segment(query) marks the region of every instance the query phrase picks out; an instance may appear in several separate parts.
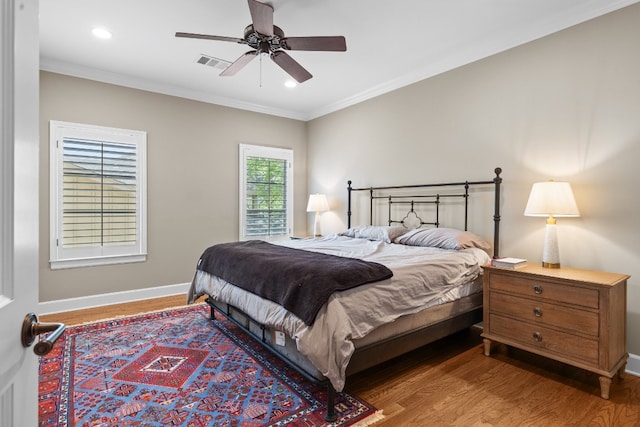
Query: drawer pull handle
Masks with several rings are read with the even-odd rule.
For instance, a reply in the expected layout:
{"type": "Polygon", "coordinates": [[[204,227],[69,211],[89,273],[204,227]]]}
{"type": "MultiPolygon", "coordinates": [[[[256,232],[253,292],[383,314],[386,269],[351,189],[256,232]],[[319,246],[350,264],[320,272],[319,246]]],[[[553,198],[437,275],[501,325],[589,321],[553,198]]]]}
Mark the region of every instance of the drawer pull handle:
{"type": "Polygon", "coordinates": [[[537,307],[533,309],[533,312],[536,317],[542,317],[542,309],[538,307],[537,307]]]}
{"type": "Polygon", "coordinates": [[[541,342],[542,340],[542,334],[538,332],[534,332],[533,335],[534,340],[537,342],[541,342]]]}
{"type": "Polygon", "coordinates": [[[543,290],[541,285],[534,285],[533,288],[535,294],[541,294],[543,290]]]}

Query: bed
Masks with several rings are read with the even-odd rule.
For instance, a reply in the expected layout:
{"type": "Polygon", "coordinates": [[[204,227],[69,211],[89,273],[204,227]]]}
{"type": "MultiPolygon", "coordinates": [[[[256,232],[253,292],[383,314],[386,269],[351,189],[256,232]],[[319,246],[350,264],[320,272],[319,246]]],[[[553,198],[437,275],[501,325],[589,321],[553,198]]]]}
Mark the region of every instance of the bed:
{"type": "Polygon", "coordinates": [[[347,231],[313,239],[293,239],[273,244],[261,242],[235,242],[215,245],[206,249],[200,259],[187,298],[190,303],[206,294],[213,320],[217,312],[227,317],[308,378],[327,384],[327,421],[335,418],[333,404],[335,393],[343,389],[347,377],[482,321],[482,266],[499,255],[499,240],[501,169],[496,167],[493,179],[482,181],[465,181],[419,185],[355,188],[348,182],[347,231]],[[356,282],[342,283],[324,299],[317,294],[316,283],[325,282],[324,273],[304,271],[297,278],[288,266],[305,264],[305,259],[311,259],[320,271],[336,271],[336,280],[352,275],[356,282]],[[256,270],[270,273],[256,289],[243,284],[254,280],[238,274],[238,270],[250,270],[255,266],[256,270]],[[492,244],[469,229],[469,223],[485,222],[488,217],[492,224],[492,244]],[[278,300],[271,292],[286,285],[283,270],[291,280],[291,288],[281,292],[287,299],[278,300]],[[352,227],[355,206],[359,211],[358,221],[367,216],[365,224],[352,227]],[[270,268],[257,267],[264,254],[270,268]],[[358,271],[362,266],[364,278],[347,272],[358,271]],[[302,304],[294,301],[317,301],[317,304],[302,304]],[[235,268],[245,257],[246,267],[235,268]],[[278,267],[278,259],[290,260],[278,267]],[[455,226],[444,226],[447,221],[456,222],[455,226]],[[299,295],[295,292],[313,292],[299,295]]]}

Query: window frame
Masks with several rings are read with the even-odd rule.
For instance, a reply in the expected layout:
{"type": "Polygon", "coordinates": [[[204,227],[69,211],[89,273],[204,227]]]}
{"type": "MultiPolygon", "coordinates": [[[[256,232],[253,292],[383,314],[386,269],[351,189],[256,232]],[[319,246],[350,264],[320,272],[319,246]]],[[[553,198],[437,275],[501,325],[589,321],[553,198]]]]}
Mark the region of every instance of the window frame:
{"type": "Polygon", "coordinates": [[[49,128],[50,148],[50,264],[51,270],[139,262],[147,261],[147,135],[145,131],[132,130],[51,120],[49,128]],[[64,138],[71,138],[125,144],[132,144],[136,146],[136,239],[135,244],[64,248],[62,242],[64,213],[63,208],[64,155],[62,142],[64,138]]]}
{"type": "Polygon", "coordinates": [[[247,144],[239,144],[239,240],[243,241],[251,239],[256,239],[268,241],[274,241],[286,239],[292,235],[294,227],[294,219],[293,215],[294,209],[294,196],[293,158],[294,156],[293,149],[272,147],[247,144]],[[287,162],[286,193],[287,204],[286,209],[286,232],[282,234],[270,236],[247,236],[246,229],[246,216],[247,202],[246,161],[248,157],[257,157],[284,160],[287,162]]]}

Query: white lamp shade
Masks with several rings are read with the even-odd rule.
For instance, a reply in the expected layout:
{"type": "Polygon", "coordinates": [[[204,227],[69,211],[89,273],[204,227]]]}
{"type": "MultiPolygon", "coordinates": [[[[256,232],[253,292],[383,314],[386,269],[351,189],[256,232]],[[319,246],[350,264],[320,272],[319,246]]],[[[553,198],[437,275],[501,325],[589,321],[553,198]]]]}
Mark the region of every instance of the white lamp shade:
{"type": "Polygon", "coordinates": [[[326,196],[323,194],[310,194],[307,208],[307,212],[323,212],[329,210],[329,205],[326,196]]]}
{"type": "Polygon", "coordinates": [[[541,216],[545,217],[550,215],[556,217],[579,217],[580,215],[570,184],[567,182],[548,181],[533,184],[525,210],[524,216],[541,216]]]}

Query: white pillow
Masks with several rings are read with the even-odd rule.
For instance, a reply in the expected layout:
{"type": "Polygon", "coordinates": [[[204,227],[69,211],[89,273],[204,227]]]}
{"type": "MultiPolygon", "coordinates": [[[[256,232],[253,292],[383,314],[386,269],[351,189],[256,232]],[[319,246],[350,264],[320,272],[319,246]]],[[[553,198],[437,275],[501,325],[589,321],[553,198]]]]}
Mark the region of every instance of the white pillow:
{"type": "Polygon", "coordinates": [[[421,229],[416,229],[409,231],[395,239],[394,243],[416,246],[435,247],[445,249],[452,249],[456,250],[475,247],[485,250],[490,249],[490,244],[480,237],[468,231],[464,231],[450,228],[425,228],[421,229]]]}

